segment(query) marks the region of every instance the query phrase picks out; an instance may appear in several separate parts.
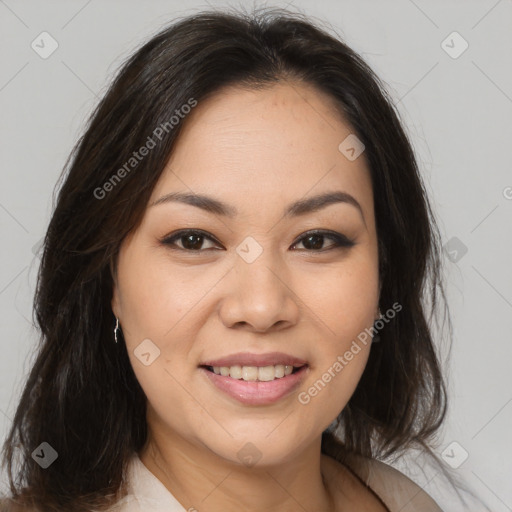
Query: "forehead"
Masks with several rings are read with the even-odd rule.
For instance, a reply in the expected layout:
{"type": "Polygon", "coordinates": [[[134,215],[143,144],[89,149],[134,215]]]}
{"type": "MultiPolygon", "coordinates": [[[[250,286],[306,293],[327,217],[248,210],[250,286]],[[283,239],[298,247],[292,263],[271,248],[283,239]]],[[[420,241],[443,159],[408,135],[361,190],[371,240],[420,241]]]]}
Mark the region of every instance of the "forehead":
{"type": "Polygon", "coordinates": [[[342,117],[331,97],[310,85],[294,82],[281,82],[258,90],[236,87],[228,87],[199,103],[186,118],[173,152],[163,173],[153,192],[151,200],[172,191],[209,193],[237,206],[237,210],[248,211],[252,208],[271,207],[277,201],[281,203],[332,189],[343,190],[355,196],[373,212],[371,182],[364,154],[352,162],[339,150],[340,143],[354,131],[342,117]]]}

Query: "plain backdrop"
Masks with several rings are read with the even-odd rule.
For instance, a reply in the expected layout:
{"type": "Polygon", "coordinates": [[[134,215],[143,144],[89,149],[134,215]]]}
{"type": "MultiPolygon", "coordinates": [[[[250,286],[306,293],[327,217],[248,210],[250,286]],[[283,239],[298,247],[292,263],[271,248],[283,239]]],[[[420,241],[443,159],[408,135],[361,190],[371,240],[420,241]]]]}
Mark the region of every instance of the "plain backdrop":
{"type": "MultiPolygon", "coordinates": [[[[338,35],[361,54],[387,85],[413,143],[442,233],[447,274],[448,301],[454,328],[454,342],[450,365],[446,367],[449,381],[450,409],[438,452],[495,512],[512,511],[512,285],[512,173],[510,148],[512,139],[512,0],[449,1],[403,0],[385,1],[299,0],[273,3],[329,22],[338,35]]],[[[0,434],[3,441],[10,425],[38,336],[32,324],[32,302],[38,266],[37,248],[49,222],[54,187],[70,151],[83,128],[86,119],[124,59],[144,41],[175,18],[209,7],[242,6],[247,10],[262,2],[220,2],[138,1],[70,1],[0,0],[0,137],[1,159],[0,215],[1,237],[0,293],[0,434]],[[42,46],[49,52],[52,43],[59,46],[48,58],[41,58],[42,46]],[[46,43],[32,48],[44,36],[46,43]]],[[[459,510],[451,494],[436,484],[436,474],[413,474],[445,511],[459,510]]]]}

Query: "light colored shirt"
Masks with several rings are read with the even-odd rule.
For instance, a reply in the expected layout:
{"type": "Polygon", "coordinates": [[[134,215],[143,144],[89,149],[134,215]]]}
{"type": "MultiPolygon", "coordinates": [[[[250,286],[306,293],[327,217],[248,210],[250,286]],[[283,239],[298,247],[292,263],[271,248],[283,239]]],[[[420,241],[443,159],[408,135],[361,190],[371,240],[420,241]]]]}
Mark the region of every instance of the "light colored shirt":
{"type": "Polygon", "coordinates": [[[134,453],[128,467],[127,475],[128,495],[118,502],[115,506],[111,508],[112,512],[187,512],[185,508],[177,501],[171,493],[156,476],[151,473],[142,462],[137,453],[134,453]]]}
{"type": "MultiPolygon", "coordinates": [[[[391,512],[443,512],[431,497],[416,484],[398,470],[382,462],[374,460],[353,459],[350,464],[350,468],[385,504],[391,512]]],[[[143,464],[138,455],[134,454],[129,464],[127,477],[129,494],[109,510],[113,512],[191,512],[186,510],[156,476],[143,464]]]]}

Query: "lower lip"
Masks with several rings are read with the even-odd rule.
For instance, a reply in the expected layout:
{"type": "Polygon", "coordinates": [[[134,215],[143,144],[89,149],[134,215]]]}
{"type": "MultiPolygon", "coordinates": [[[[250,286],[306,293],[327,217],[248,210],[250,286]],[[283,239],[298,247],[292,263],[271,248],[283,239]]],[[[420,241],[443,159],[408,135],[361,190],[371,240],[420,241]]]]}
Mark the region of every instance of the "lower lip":
{"type": "Polygon", "coordinates": [[[284,377],[275,379],[271,381],[246,381],[223,376],[210,371],[205,368],[200,368],[212,384],[225,393],[240,402],[249,405],[266,405],[274,403],[285,397],[297,388],[306,375],[308,367],[304,365],[299,371],[284,377]]]}

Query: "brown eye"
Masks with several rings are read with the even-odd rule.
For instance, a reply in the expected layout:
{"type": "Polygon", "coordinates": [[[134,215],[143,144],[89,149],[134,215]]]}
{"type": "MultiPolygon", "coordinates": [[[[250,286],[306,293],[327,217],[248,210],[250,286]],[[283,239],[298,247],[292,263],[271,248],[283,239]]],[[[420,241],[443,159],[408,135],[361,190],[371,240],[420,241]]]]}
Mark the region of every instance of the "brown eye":
{"type": "Polygon", "coordinates": [[[162,240],[162,243],[176,249],[192,252],[200,252],[207,249],[202,248],[205,239],[214,241],[212,238],[201,231],[193,230],[184,230],[186,231],[181,231],[173,235],[162,240]],[[180,242],[182,247],[175,243],[180,242]]]}
{"type": "Polygon", "coordinates": [[[300,239],[298,243],[302,243],[306,250],[315,252],[326,251],[337,248],[344,247],[348,248],[354,246],[355,242],[343,235],[338,233],[326,231],[315,231],[308,233],[300,239]],[[326,238],[331,240],[334,242],[328,247],[324,249],[324,241],[326,238]]]}

